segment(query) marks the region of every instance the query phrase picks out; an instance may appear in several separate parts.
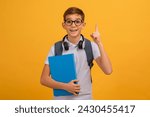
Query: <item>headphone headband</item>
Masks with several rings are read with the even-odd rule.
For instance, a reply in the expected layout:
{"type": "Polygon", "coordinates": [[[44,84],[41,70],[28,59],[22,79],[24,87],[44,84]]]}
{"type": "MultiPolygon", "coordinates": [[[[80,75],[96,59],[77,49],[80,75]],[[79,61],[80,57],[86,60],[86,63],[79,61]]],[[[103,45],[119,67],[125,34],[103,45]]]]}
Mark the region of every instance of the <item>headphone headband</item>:
{"type": "MultiPolygon", "coordinates": [[[[66,37],[68,37],[68,35],[66,35],[64,36],[62,41],[64,42],[66,37]]],[[[82,41],[84,41],[84,37],[81,33],[82,41]]]]}

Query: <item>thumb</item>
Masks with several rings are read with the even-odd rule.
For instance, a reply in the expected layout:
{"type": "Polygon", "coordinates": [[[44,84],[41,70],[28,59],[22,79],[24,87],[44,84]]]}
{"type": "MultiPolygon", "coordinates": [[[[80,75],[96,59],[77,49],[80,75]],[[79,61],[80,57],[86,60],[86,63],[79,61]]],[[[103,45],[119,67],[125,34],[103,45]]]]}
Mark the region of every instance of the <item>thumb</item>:
{"type": "Polygon", "coordinates": [[[75,83],[79,82],[79,80],[72,80],[71,82],[75,83]]]}
{"type": "Polygon", "coordinates": [[[91,34],[90,35],[93,39],[93,34],[91,34]]]}

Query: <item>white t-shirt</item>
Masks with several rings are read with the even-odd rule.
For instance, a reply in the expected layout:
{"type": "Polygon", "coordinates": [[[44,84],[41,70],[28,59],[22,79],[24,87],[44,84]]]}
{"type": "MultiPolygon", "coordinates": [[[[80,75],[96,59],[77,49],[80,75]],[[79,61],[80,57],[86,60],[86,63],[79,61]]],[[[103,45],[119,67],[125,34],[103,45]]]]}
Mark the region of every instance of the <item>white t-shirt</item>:
{"type": "MultiPolygon", "coordinates": [[[[73,44],[66,39],[65,38],[66,43],[67,41],[69,45],[69,50],[65,51],[67,50],[63,49],[62,55],[67,54],[71,54],[73,53],[75,58],[75,62],[77,75],[77,79],[79,80],[78,84],[80,85],[80,91],[78,96],[55,96],[54,99],[60,100],[58,99],[67,100],[80,100],[84,99],[84,100],[88,99],[92,99],[92,94],[91,77],[90,68],[87,62],[87,59],[86,54],[84,49],[80,49],[76,46],[78,45],[73,44]]],[[[98,47],[96,43],[92,42],[91,41],[92,48],[94,59],[98,58],[100,56],[100,52],[98,47]]],[[[54,50],[54,46],[52,46],[45,61],[45,64],[49,64],[48,59],[49,56],[55,56],[54,50]]],[[[83,43],[83,47],[85,45],[84,41],[83,43]]],[[[81,41],[81,38],[80,39],[81,41]]]]}

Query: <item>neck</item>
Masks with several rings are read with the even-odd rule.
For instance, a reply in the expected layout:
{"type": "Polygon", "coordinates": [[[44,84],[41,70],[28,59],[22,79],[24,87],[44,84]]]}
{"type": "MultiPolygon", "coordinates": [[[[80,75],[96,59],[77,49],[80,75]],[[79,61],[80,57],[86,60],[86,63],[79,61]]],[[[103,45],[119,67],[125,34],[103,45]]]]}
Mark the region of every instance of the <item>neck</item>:
{"type": "Polygon", "coordinates": [[[71,43],[76,44],[79,42],[80,38],[81,35],[79,35],[75,37],[69,36],[68,34],[68,39],[71,43]]]}

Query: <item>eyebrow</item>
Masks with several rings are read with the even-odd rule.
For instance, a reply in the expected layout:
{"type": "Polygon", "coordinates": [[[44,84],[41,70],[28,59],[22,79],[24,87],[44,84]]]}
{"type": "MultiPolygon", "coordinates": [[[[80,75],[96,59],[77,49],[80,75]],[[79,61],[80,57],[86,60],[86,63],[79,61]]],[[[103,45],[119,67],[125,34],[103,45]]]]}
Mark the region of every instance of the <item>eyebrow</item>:
{"type": "Polygon", "coordinates": [[[73,20],[71,21],[79,20],[83,20],[80,18],[78,18],[74,20],[70,19],[72,18],[68,18],[64,20],[73,20]]]}

